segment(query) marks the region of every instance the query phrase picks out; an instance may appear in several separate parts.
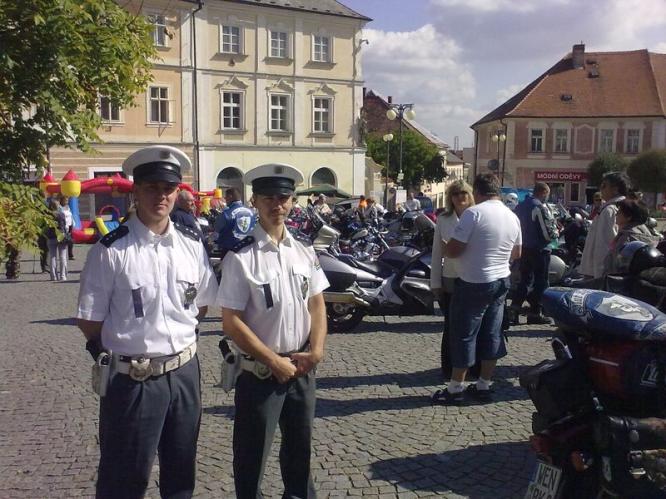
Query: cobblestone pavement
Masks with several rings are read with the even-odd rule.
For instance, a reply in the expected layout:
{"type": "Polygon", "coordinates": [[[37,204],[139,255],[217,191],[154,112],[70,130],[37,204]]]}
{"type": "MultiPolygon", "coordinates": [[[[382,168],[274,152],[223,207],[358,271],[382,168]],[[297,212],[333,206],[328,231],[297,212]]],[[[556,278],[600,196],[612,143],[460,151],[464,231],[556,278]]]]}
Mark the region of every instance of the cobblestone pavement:
{"type": "MultiPolygon", "coordinates": [[[[517,380],[520,370],[549,356],[549,329],[535,330],[523,325],[510,330],[510,355],[500,361],[496,374],[496,399],[492,404],[452,407],[430,406],[429,395],[441,385],[438,371],[441,317],[368,319],[353,333],[329,335],[326,358],[318,370],[318,399],[313,446],[315,483],[321,497],[363,496],[384,497],[519,498],[524,494],[534,461],[528,447],[532,406],[517,380]]],[[[69,282],[51,283],[46,274],[32,274],[32,260],[22,261],[23,274],[18,282],[0,281],[0,498],[40,498],[92,496],[98,457],[97,426],[97,398],[89,388],[90,362],[81,334],[73,323],[80,271],[88,247],[77,245],[69,282]]],[[[220,355],[217,346],[220,325],[218,312],[203,323],[200,350],[204,411],[199,443],[197,497],[234,497],[231,459],[232,397],[215,386],[219,378],[220,355]]],[[[277,456],[278,436],[263,485],[266,497],[280,497],[282,489],[277,456]]],[[[148,497],[158,497],[156,466],[148,497]]]]}

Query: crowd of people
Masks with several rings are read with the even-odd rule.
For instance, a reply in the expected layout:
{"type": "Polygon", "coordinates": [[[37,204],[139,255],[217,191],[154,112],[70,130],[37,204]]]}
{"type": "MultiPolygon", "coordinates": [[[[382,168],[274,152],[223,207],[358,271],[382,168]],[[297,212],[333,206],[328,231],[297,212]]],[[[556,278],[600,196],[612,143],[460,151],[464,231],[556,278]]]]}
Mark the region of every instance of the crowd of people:
{"type": "MultiPolygon", "coordinates": [[[[134,207],[132,215],[90,249],[81,277],[77,319],[95,363],[93,381],[100,398],[100,456],[97,484],[97,497],[143,497],[156,453],[159,457],[161,496],[166,497],[191,497],[195,486],[197,440],[201,418],[200,368],[197,356],[197,326],[211,306],[221,307],[224,332],[234,343],[241,371],[235,382],[235,413],[232,448],[236,495],[241,498],[259,498],[263,473],[278,424],[282,433],[280,458],[286,498],[315,496],[310,462],[315,400],[314,370],[323,357],[327,325],[323,292],[329,285],[313,249],[292,237],[285,224],[287,217],[301,209],[294,193],[303,176],[295,169],[282,165],[265,164],[246,173],[244,181],[252,185],[251,208],[244,204],[237,188],[224,190],[225,205],[213,223],[213,232],[222,251],[224,272],[218,284],[203,242],[205,234],[195,214],[195,200],[191,193],[177,188],[191,163],[185,154],[171,146],[152,146],[136,151],[123,164],[124,173],[134,176],[134,207]]],[[[432,253],[431,287],[445,316],[441,353],[449,382],[430,397],[434,405],[462,405],[468,397],[485,403],[493,400],[492,378],[497,361],[507,354],[502,324],[513,265],[519,265],[520,280],[510,305],[520,314],[525,300],[529,303],[528,323],[548,323],[539,303],[548,283],[550,242],[558,237],[558,228],[548,205],[549,186],[537,181],[531,194],[511,208],[503,202],[499,179],[490,173],[476,176],[472,185],[457,179],[447,187],[444,210],[437,217],[432,253]],[[466,385],[469,369],[478,364],[480,370],[477,381],[466,385]]],[[[627,197],[630,190],[623,173],[606,175],[600,189],[603,203],[597,208],[580,269],[593,278],[613,270],[613,258],[627,241],[649,239],[643,228],[647,215],[642,201],[627,197]]],[[[52,279],[67,279],[67,233],[72,231],[64,199],[49,202],[57,226],[46,234],[52,279]]],[[[384,210],[374,199],[362,196],[353,211],[366,222],[379,218],[384,210]]],[[[315,212],[327,217],[331,212],[325,194],[308,200],[315,212]]],[[[402,207],[406,210],[420,210],[419,200],[410,192],[402,207]]]]}

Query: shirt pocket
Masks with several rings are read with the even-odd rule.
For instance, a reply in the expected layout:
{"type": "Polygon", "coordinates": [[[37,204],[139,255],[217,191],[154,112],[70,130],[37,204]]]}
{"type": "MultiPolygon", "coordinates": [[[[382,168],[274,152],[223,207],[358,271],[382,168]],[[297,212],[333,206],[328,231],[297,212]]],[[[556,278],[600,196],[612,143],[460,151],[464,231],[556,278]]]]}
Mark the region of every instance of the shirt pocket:
{"type": "Polygon", "coordinates": [[[293,265],[291,276],[292,282],[292,289],[299,298],[303,301],[307,301],[309,296],[312,278],[312,267],[307,265],[293,265]]]}
{"type": "Polygon", "coordinates": [[[272,309],[282,301],[280,282],[280,275],[276,273],[270,273],[258,279],[256,278],[252,279],[250,283],[251,298],[258,308],[272,309]]]}
{"type": "Polygon", "coordinates": [[[152,275],[143,272],[136,274],[124,275],[120,277],[117,283],[117,287],[120,294],[128,300],[128,308],[127,319],[141,319],[146,316],[149,312],[150,307],[154,305],[156,298],[156,285],[152,278],[152,275]]]}
{"type": "Polygon", "coordinates": [[[176,291],[179,302],[183,307],[189,307],[189,305],[195,304],[199,289],[200,276],[196,268],[183,267],[182,264],[176,271],[176,291]]]}

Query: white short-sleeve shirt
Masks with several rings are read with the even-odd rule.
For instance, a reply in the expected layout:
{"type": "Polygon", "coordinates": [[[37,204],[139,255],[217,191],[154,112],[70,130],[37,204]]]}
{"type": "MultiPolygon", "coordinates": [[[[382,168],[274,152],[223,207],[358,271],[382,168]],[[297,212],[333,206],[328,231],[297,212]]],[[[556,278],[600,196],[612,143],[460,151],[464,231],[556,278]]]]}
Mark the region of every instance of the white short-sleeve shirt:
{"type": "Polygon", "coordinates": [[[499,200],[489,200],[468,208],[463,212],[458,223],[453,232],[452,238],[467,244],[465,250],[457,259],[457,268],[460,278],[467,282],[476,283],[486,283],[510,276],[510,257],[514,246],[522,245],[522,237],[520,223],[516,215],[499,200]]]}
{"type": "Polygon", "coordinates": [[[103,322],[101,337],[103,347],[121,355],[153,357],[178,353],[196,340],[195,331],[199,307],[214,305],[217,288],[217,282],[201,242],[185,235],[170,221],[164,235],[155,235],[134,215],[119,229],[128,233],[113,241],[108,247],[99,242],[91,248],[81,275],[77,317],[86,320],[103,322]],[[186,296],[186,290],[196,287],[196,296],[190,305],[186,296]]]}
{"type": "Polygon", "coordinates": [[[242,320],[268,348],[277,353],[284,353],[302,349],[310,334],[311,319],[308,307],[308,299],[328,288],[329,284],[312,247],[307,247],[293,238],[286,229],[284,239],[277,246],[258,223],[252,233],[253,241],[235,252],[229,251],[223,261],[222,278],[217,297],[217,304],[225,308],[242,311],[242,320]]]}

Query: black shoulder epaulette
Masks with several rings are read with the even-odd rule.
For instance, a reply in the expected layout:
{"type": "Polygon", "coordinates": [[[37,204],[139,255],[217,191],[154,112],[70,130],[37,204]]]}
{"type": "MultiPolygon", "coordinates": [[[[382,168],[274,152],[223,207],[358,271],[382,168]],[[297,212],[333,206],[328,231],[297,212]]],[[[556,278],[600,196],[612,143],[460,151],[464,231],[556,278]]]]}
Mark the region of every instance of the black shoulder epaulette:
{"type": "Polygon", "coordinates": [[[178,223],[174,223],[175,228],[186,236],[196,241],[200,241],[201,240],[199,235],[198,232],[191,228],[184,225],[178,223]]]}
{"type": "Polygon", "coordinates": [[[116,241],[127,235],[129,232],[129,228],[125,225],[119,225],[118,227],[104,236],[100,240],[101,244],[108,248],[116,241]]]}
{"type": "Polygon", "coordinates": [[[254,237],[250,236],[246,236],[245,238],[238,242],[235,246],[231,248],[231,251],[236,253],[241,250],[241,249],[254,243],[255,241],[254,237]]]}

